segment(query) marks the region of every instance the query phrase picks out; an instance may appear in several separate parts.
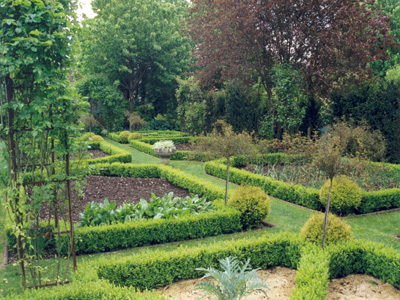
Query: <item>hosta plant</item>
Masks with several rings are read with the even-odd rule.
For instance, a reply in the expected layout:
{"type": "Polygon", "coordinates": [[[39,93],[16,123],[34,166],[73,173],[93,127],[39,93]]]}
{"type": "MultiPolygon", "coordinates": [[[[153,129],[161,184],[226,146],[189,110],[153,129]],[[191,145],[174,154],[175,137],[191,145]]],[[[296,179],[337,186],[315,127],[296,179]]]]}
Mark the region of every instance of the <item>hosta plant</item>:
{"type": "Polygon", "coordinates": [[[117,207],[115,202],[109,202],[107,198],[105,200],[103,204],[101,202],[100,204],[93,202],[87,205],[83,213],[80,213],[80,219],[79,226],[98,226],[119,223],[129,222],[141,219],[164,219],[180,217],[186,215],[203,213],[215,210],[215,206],[211,202],[207,202],[206,196],[200,197],[197,195],[188,196],[184,198],[178,197],[174,197],[174,193],[170,192],[162,197],[157,197],[152,193],[149,202],[141,198],[138,204],[130,203],[125,203],[117,207]]]}
{"type": "Polygon", "coordinates": [[[268,297],[265,289],[269,289],[267,285],[261,281],[260,277],[257,274],[257,269],[252,270],[249,264],[251,259],[248,259],[244,264],[234,257],[227,257],[227,258],[220,260],[222,271],[211,268],[198,268],[197,270],[206,272],[202,279],[209,277],[213,277],[214,281],[204,282],[195,286],[195,288],[204,291],[200,298],[201,299],[208,295],[216,296],[218,300],[238,300],[243,299],[247,296],[255,292],[259,292],[268,297]]]}

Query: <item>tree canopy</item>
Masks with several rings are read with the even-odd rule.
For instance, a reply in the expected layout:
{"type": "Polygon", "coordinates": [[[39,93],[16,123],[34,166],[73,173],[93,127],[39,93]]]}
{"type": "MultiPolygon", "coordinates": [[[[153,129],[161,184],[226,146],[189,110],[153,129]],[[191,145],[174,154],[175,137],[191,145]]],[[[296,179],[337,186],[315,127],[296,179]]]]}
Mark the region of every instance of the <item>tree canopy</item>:
{"type": "Polygon", "coordinates": [[[194,0],[189,23],[191,36],[197,44],[196,53],[202,79],[210,84],[226,79],[237,78],[260,78],[268,93],[272,98],[273,78],[273,66],[278,63],[289,63],[303,72],[306,80],[306,91],[313,93],[326,94],[329,89],[349,81],[368,77],[368,63],[380,59],[388,58],[386,49],[393,44],[393,37],[389,35],[390,28],[388,22],[374,1],[340,0],[336,1],[252,0],[237,1],[227,0],[194,0]]]}
{"type": "Polygon", "coordinates": [[[149,103],[165,107],[163,101],[174,97],[175,77],[185,71],[190,62],[190,40],[179,32],[184,26],[183,17],[187,10],[187,2],[183,0],[173,0],[161,1],[155,0],[125,1],[111,0],[103,1],[97,0],[93,5],[98,16],[85,22],[82,38],[83,63],[85,68],[91,73],[105,73],[111,82],[116,82],[126,98],[129,102],[129,109],[131,113],[138,103],[145,104],[149,103]]]}

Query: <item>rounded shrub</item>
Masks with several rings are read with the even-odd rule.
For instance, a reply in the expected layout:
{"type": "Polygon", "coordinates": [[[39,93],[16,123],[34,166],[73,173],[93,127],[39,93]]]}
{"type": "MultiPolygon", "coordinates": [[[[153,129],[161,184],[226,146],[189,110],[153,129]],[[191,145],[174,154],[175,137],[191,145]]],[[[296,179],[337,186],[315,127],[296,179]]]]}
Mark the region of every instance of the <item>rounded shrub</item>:
{"type": "Polygon", "coordinates": [[[92,133],[92,135],[89,139],[89,141],[96,142],[100,142],[105,140],[100,136],[98,135],[93,135],[92,133]]]}
{"type": "MultiPolygon", "coordinates": [[[[351,213],[360,206],[362,198],[362,190],[357,183],[351,180],[345,176],[341,176],[333,179],[331,194],[330,205],[330,210],[334,213],[341,215],[345,215],[351,213]]],[[[327,202],[330,182],[329,180],[325,182],[320,191],[320,202],[325,205],[327,202]]]]}
{"type": "Polygon", "coordinates": [[[237,209],[241,214],[241,223],[244,229],[250,228],[258,226],[263,219],[265,219],[270,212],[270,201],[268,196],[262,189],[258,187],[242,186],[235,190],[232,195],[228,201],[228,205],[233,207],[237,209]]]}
{"type": "Polygon", "coordinates": [[[139,139],[143,138],[142,137],[142,134],[138,132],[133,132],[135,133],[131,133],[128,138],[128,141],[139,139]]]}
{"type": "MultiPolygon", "coordinates": [[[[329,214],[328,219],[328,224],[325,245],[333,244],[353,239],[353,235],[351,230],[351,226],[349,225],[339,217],[333,214],[329,214]]],[[[309,219],[302,228],[300,232],[300,236],[313,243],[321,244],[323,232],[324,224],[324,214],[313,214],[309,219]]]]}
{"type": "Polygon", "coordinates": [[[119,142],[122,143],[128,143],[128,139],[131,133],[128,131],[123,131],[119,134],[118,139],[119,137],[119,142]]]}

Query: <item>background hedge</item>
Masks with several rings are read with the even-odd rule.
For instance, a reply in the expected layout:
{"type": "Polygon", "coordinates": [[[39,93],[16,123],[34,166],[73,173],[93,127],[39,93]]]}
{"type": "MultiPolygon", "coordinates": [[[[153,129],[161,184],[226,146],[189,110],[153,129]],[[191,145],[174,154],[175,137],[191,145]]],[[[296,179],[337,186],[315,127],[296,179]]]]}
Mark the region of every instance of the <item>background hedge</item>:
{"type": "Polygon", "coordinates": [[[109,143],[105,142],[107,141],[103,141],[101,142],[93,143],[89,143],[90,149],[93,150],[101,150],[106,153],[110,155],[110,156],[93,159],[89,159],[88,162],[89,164],[108,163],[120,162],[124,163],[128,163],[132,162],[132,155],[128,152],[118,147],[114,146],[109,143]]]}
{"type": "MultiPolygon", "coordinates": [[[[309,188],[299,185],[290,184],[267,177],[255,174],[248,171],[237,169],[235,166],[245,165],[246,158],[240,157],[231,160],[232,167],[230,167],[230,181],[237,184],[262,187],[266,193],[274,197],[316,210],[322,211],[324,207],[319,200],[319,190],[313,188],[309,188]]],[[[368,192],[363,192],[361,203],[357,209],[353,209],[350,213],[361,214],[396,208],[400,208],[400,188],[384,189],[378,191],[368,192]]],[[[205,169],[206,173],[224,179],[226,175],[226,165],[223,160],[205,162],[205,169]]],[[[269,159],[278,161],[286,157],[283,155],[273,154],[269,159]]],[[[384,164],[390,167],[398,168],[399,166],[391,164],[384,164]]]]}

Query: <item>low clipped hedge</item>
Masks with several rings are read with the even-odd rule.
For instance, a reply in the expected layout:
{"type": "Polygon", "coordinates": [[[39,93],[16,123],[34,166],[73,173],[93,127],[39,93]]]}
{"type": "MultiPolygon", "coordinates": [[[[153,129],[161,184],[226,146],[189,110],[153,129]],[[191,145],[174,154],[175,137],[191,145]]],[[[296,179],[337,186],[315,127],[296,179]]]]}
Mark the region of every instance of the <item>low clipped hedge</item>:
{"type": "MultiPolygon", "coordinates": [[[[245,158],[238,158],[232,159],[229,178],[231,182],[243,185],[257,186],[263,188],[266,193],[274,197],[316,210],[322,211],[325,207],[319,200],[319,190],[313,188],[309,188],[299,185],[290,184],[267,177],[255,174],[248,171],[238,169],[234,167],[240,165],[245,165],[245,158]]],[[[362,214],[396,208],[400,208],[400,188],[386,189],[370,192],[363,191],[361,203],[359,207],[348,212],[354,214],[362,214]]],[[[224,179],[226,175],[226,165],[223,160],[205,162],[205,169],[206,173],[224,179]]],[[[285,159],[282,155],[278,154],[270,155],[272,160],[285,159]]]]}
{"type": "MultiPolygon", "coordinates": [[[[204,161],[205,159],[205,155],[199,154],[197,154],[193,156],[191,155],[191,151],[184,151],[178,150],[174,154],[170,156],[170,160],[189,160],[204,161]]],[[[132,140],[130,141],[130,145],[134,148],[140,151],[156,157],[160,157],[154,153],[154,150],[152,145],[148,143],[144,142],[144,139],[140,140],[132,140]]]]}
{"type": "Polygon", "coordinates": [[[251,267],[265,269],[276,266],[282,266],[290,268],[296,268],[300,258],[301,247],[305,244],[303,240],[290,234],[277,234],[279,235],[265,236],[258,238],[250,238],[243,240],[236,240],[214,244],[210,247],[209,245],[193,248],[182,248],[168,252],[161,251],[145,253],[112,261],[103,260],[96,265],[97,274],[99,278],[106,279],[117,285],[124,286],[131,286],[141,290],[152,289],[170,284],[177,281],[182,280],[201,277],[205,273],[194,269],[202,267],[211,267],[215,268],[219,267],[219,260],[230,256],[234,256],[243,261],[250,257],[251,267]]]}
{"type": "MultiPolygon", "coordinates": [[[[75,237],[77,254],[83,254],[98,253],[148,245],[171,242],[237,232],[241,230],[240,213],[236,210],[225,206],[221,200],[224,196],[224,189],[170,167],[162,165],[138,165],[119,163],[111,164],[97,164],[91,171],[91,175],[143,178],[161,178],[166,179],[172,184],[188,190],[192,193],[205,196],[217,206],[216,211],[173,219],[145,220],[121,224],[91,227],[85,227],[77,229],[75,237]]],[[[10,227],[6,231],[9,248],[15,247],[15,238],[10,227]]],[[[67,249],[63,249],[65,254],[67,249]]]]}
{"type": "Polygon", "coordinates": [[[307,300],[311,299],[320,300],[325,299],[329,280],[353,274],[369,274],[398,288],[400,287],[400,254],[394,250],[368,241],[351,241],[327,247],[324,249],[306,242],[294,234],[288,233],[280,233],[239,240],[226,241],[212,246],[207,245],[193,248],[182,248],[172,251],[165,251],[145,252],[136,255],[115,260],[108,260],[103,258],[94,262],[90,281],[98,277],[120,286],[131,286],[141,290],[157,288],[182,280],[202,277],[203,272],[196,271],[196,268],[205,267],[219,268],[218,261],[229,256],[236,256],[239,260],[244,261],[249,257],[252,268],[268,269],[275,266],[279,266],[297,269],[296,280],[296,287],[292,292],[290,300],[307,300]]]}
{"type": "Polygon", "coordinates": [[[108,163],[120,162],[125,163],[129,163],[132,161],[132,157],[131,153],[128,152],[105,141],[101,141],[103,142],[89,143],[90,149],[95,150],[101,150],[106,153],[110,155],[110,156],[93,159],[89,159],[88,162],[89,164],[108,163]]]}
{"type": "Polygon", "coordinates": [[[133,300],[157,300],[170,299],[150,292],[138,293],[134,288],[124,287],[116,287],[104,280],[99,280],[91,282],[75,282],[70,284],[57,286],[52,288],[34,290],[29,290],[22,294],[18,295],[10,295],[5,298],[5,300],[24,300],[28,299],[33,300],[96,300],[102,299],[113,300],[124,300],[128,299],[133,300]]]}
{"type": "Polygon", "coordinates": [[[328,292],[327,290],[329,281],[329,256],[318,246],[312,245],[308,245],[302,249],[300,260],[298,264],[296,278],[295,277],[296,285],[290,296],[290,300],[314,300],[325,299],[328,292]]]}

